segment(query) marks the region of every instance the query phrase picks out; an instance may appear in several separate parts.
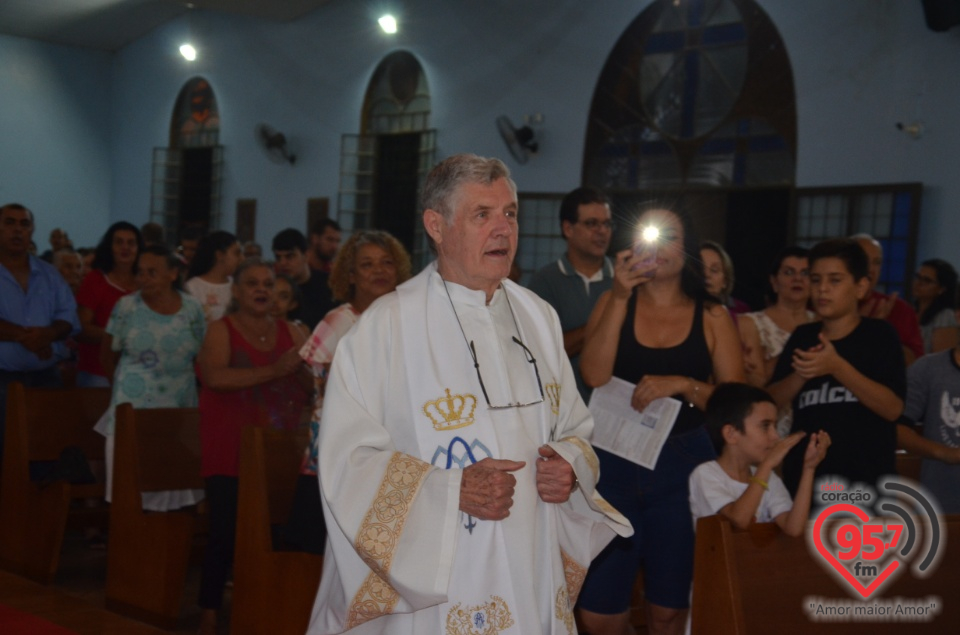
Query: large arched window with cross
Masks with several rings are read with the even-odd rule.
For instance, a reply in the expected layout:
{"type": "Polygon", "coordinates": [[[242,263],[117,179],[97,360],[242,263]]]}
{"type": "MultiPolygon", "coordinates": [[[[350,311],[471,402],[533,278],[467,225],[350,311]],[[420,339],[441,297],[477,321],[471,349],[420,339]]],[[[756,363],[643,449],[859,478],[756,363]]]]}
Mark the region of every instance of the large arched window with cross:
{"type": "MultiPolygon", "coordinates": [[[[599,77],[591,105],[584,150],[583,182],[604,189],[611,195],[622,228],[629,228],[631,211],[641,201],[656,198],[687,200],[701,235],[725,244],[737,264],[739,297],[761,306],[767,263],[791,235],[791,210],[795,171],[797,127],[794,83],[787,51],[774,24],[754,0],[656,0],[629,25],[614,46],[599,77]]],[[[630,236],[622,234],[615,241],[622,245],[630,236]]]]}
{"type": "Polygon", "coordinates": [[[753,0],[661,0],[651,5],[627,28],[610,55],[599,79],[592,103],[584,157],[584,181],[609,190],[631,190],[651,187],[792,185],[796,147],[796,113],[792,74],[785,48],[774,25],[753,0]]]}

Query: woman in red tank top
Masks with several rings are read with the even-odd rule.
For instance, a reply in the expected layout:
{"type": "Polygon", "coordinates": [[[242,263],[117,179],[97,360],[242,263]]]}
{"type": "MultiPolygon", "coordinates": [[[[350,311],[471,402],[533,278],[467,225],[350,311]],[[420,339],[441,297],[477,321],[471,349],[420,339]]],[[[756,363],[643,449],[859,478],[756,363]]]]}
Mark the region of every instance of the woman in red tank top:
{"type": "Polygon", "coordinates": [[[312,376],[298,355],[305,338],[300,329],[288,322],[269,315],[273,299],[274,274],[271,268],[258,260],[247,260],[238,267],[233,283],[233,309],[225,317],[210,324],[199,356],[202,474],[205,480],[210,522],[209,540],[204,557],[199,601],[202,611],[201,633],[216,633],[217,613],[233,556],[237,506],[237,481],[241,428],[249,425],[294,429],[303,421],[305,407],[309,404],[313,386],[312,376]]]}
{"type": "Polygon", "coordinates": [[[95,252],[91,270],[83,279],[77,294],[77,310],[82,329],[76,338],[78,343],[77,386],[82,387],[92,387],[109,386],[112,377],[108,377],[100,361],[101,343],[105,335],[105,330],[114,307],[120,298],[137,290],[137,259],[143,248],[143,242],[138,228],[127,222],[122,221],[112,224],[100,241],[95,252]]]}

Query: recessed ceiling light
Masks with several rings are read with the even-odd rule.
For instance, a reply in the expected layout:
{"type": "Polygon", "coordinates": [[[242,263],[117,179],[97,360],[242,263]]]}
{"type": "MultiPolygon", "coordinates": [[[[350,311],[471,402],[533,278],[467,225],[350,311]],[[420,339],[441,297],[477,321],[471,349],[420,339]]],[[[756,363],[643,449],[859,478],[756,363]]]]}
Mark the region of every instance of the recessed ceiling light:
{"type": "Polygon", "coordinates": [[[180,46],[179,50],[181,54],[186,60],[190,61],[194,61],[197,56],[197,51],[192,45],[188,44],[184,44],[180,46]]]}
{"type": "Polygon", "coordinates": [[[397,22],[393,15],[386,14],[379,18],[378,22],[382,29],[385,33],[392,34],[397,32],[397,22]]]}

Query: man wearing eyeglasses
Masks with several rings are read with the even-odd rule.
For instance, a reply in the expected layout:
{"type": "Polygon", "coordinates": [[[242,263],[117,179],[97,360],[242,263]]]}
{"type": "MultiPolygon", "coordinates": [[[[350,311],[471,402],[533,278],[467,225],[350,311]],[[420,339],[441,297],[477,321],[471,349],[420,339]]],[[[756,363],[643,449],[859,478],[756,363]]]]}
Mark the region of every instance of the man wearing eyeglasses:
{"type": "Polygon", "coordinates": [[[595,493],[597,461],[589,442],[593,422],[577,391],[555,312],[541,298],[506,279],[516,250],[518,213],[516,187],[502,161],[456,154],[433,168],[422,187],[423,224],[437,259],[420,274],[373,304],[338,346],[329,377],[319,441],[319,480],[329,534],[323,575],[308,633],[438,633],[482,632],[512,634],[575,632],[572,608],[591,559],[616,534],[631,535],[630,524],[595,493]]]}
{"type": "Polygon", "coordinates": [[[567,194],[560,204],[560,223],[562,234],[567,243],[567,250],[558,260],[538,270],[531,281],[529,288],[545,300],[557,311],[563,332],[564,347],[571,361],[578,389],[585,402],[589,400],[591,389],[583,382],[579,369],[579,356],[584,342],[584,330],[591,312],[599,297],[612,286],[613,264],[606,256],[614,230],[608,199],[602,191],[591,187],[580,187],[567,194]]]}

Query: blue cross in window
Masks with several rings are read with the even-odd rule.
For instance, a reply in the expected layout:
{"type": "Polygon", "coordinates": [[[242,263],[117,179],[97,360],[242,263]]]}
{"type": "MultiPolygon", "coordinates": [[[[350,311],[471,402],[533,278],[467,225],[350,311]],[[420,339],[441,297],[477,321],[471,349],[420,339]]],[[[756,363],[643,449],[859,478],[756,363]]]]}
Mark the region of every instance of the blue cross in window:
{"type": "MultiPolygon", "coordinates": [[[[644,55],[673,54],[683,69],[670,68],[670,74],[681,72],[683,81],[682,100],[680,107],[681,117],[680,138],[692,138],[695,134],[696,104],[701,74],[702,55],[712,49],[718,49],[738,44],[745,44],[747,37],[745,25],[741,22],[731,22],[714,25],[703,24],[710,16],[706,15],[708,9],[716,9],[716,2],[709,8],[705,0],[685,0],[684,24],[675,29],[659,31],[651,33],[644,47],[644,55]]],[[[670,11],[672,7],[664,7],[664,11],[670,11]]]]}

